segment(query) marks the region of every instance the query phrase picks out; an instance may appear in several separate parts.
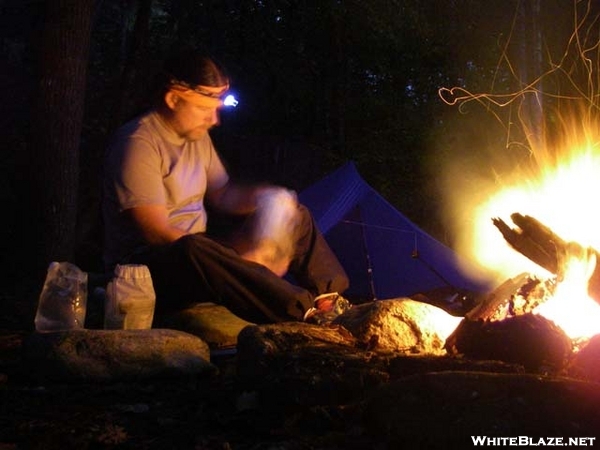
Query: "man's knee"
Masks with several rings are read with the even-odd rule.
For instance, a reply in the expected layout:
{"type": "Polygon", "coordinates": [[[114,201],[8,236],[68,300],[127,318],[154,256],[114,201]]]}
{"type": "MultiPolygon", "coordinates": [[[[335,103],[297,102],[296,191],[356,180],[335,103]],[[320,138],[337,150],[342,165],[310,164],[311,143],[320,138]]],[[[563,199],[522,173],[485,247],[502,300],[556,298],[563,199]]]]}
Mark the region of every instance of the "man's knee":
{"type": "Polygon", "coordinates": [[[298,207],[298,217],[296,229],[297,229],[296,234],[300,237],[313,233],[314,229],[316,228],[316,224],[313,217],[312,213],[310,211],[305,205],[299,204],[298,207]]]}
{"type": "Polygon", "coordinates": [[[175,245],[179,246],[179,252],[189,260],[196,261],[206,261],[225,258],[229,259],[233,257],[239,257],[236,251],[232,248],[222,243],[207,236],[203,233],[196,233],[183,236],[176,241],[175,245]]]}
{"type": "Polygon", "coordinates": [[[174,243],[174,246],[179,247],[183,252],[187,254],[195,252],[200,249],[205,249],[210,246],[214,245],[214,241],[210,239],[203,233],[197,233],[193,234],[188,234],[181,237],[174,243]]]}
{"type": "Polygon", "coordinates": [[[298,214],[301,218],[305,218],[311,220],[312,222],[312,214],[308,208],[304,205],[302,204],[298,204],[298,214]]]}

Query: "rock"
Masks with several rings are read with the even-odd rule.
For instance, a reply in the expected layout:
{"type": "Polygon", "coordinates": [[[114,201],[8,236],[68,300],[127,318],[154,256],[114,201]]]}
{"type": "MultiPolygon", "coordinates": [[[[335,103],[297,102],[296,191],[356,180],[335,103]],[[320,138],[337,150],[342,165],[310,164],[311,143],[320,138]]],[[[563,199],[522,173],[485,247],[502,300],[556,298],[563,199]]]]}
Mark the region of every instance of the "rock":
{"type": "Polygon", "coordinates": [[[337,326],[322,326],[296,322],[246,327],[239,335],[237,355],[237,372],[239,385],[245,390],[258,392],[261,404],[282,408],[288,405],[324,405],[346,402],[361,396],[371,387],[388,381],[387,360],[372,352],[368,352],[356,347],[356,341],[344,328],[337,326]]]}
{"type": "Polygon", "coordinates": [[[206,302],[208,303],[199,303],[177,312],[163,318],[155,318],[156,324],[160,327],[184,331],[196,335],[206,342],[212,350],[231,348],[236,347],[238,335],[242,329],[249,325],[254,325],[242,319],[235,315],[224,306],[206,302]]]}
{"type": "Polygon", "coordinates": [[[406,298],[398,298],[357,305],[334,320],[334,324],[344,326],[364,346],[370,350],[399,352],[409,354],[442,355],[446,353],[444,346],[446,338],[455,330],[462,318],[452,316],[442,309],[432,305],[406,298]]]}
{"type": "Polygon", "coordinates": [[[210,363],[210,352],[207,344],[197,337],[181,331],[161,329],[149,330],[74,330],[43,333],[35,332],[25,338],[23,344],[24,360],[35,376],[63,382],[73,381],[92,382],[126,381],[162,377],[200,375],[211,375],[217,372],[216,367],[210,363]]]}
{"type": "Polygon", "coordinates": [[[285,323],[253,326],[243,329],[238,338],[238,351],[245,355],[251,353],[253,357],[276,355],[282,352],[286,353],[309,347],[313,348],[326,347],[331,345],[353,348],[356,344],[356,340],[348,331],[338,326],[322,326],[299,322],[289,322],[285,323]]]}
{"type": "Polygon", "coordinates": [[[541,315],[525,314],[496,321],[471,320],[465,319],[448,339],[447,346],[451,352],[461,354],[468,358],[483,360],[498,360],[510,363],[522,364],[528,371],[553,372],[559,372],[567,364],[572,347],[571,341],[561,328],[541,315]]]}

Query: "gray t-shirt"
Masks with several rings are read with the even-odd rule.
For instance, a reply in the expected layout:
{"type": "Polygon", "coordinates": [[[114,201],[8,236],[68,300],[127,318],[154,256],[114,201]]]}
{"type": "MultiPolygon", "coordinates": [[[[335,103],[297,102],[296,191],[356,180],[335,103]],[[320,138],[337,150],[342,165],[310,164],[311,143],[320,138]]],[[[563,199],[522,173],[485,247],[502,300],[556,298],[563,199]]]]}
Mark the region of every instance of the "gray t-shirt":
{"type": "Polygon", "coordinates": [[[151,111],[125,124],[117,131],[107,152],[104,169],[104,183],[103,214],[105,231],[104,258],[105,267],[110,270],[127,256],[146,245],[137,228],[121,212],[134,207],[148,205],[166,205],[170,224],[188,233],[202,232],[206,230],[207,218],[203,200],[207,190],[221,188],[228,180],[228,176],[208,134],[196,141],[186,141],[167,128],[156,111],[151,111]]]}

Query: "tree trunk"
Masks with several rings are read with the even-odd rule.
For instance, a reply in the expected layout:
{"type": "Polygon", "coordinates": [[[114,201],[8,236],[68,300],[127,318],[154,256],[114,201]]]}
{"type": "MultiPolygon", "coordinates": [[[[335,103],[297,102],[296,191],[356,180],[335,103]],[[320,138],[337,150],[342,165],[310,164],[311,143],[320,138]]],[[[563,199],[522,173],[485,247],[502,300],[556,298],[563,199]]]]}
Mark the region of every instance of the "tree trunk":
{"type": "Polygon", "coordinates": [[[73,256],[75,240],[74,236],[77,214],[80,136],[84,110],[84,99],[94,0],[47,0],[45,4],[45,21],[38,46],[39,58],[37,95],[33,105],[30,145],[32,207],[32,239],[37,257],[34,276],[42,275],[49,263],[55,260],[70,260],[73,256]]]}
{"type": "Polygon", "coordinates": [[[347,91],[347,76],[345,38],[345,15],[346,13],[344,4],[332,4],[330,13],[331,23],[329,42],[331,57],[328,66],[327,79],[329,83],[329,88],[331,93],[329,109],[328,127],[332,143],[337,156],[343,159],[346,155],[345,106],[347,91]]]}
{"type": "Polygon", "coordinates": [[[138,0],[135,10],[135,21],[131,36],[125,36],[124,49],[124,63],[120,79],[120,83],[116,99],[116,111],[111,124],[111,129],[118,126],[131,115],[133,114],[138,100],[137,95],[139,93],[132,89],[133,83],[137,76],[141,65],[141,55],[145,47],[145,43],[149,41],[149,25],[152,9],[152,0],[138,0]]]}

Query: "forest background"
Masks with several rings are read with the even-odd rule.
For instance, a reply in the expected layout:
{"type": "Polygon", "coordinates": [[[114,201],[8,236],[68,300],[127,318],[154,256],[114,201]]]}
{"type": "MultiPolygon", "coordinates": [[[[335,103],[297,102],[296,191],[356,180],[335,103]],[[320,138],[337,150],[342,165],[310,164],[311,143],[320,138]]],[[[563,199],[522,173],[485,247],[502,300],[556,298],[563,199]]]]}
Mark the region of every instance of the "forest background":
{"type": "MultiPolygon", "coordinates": [[[[505,154],[526,152],[526,145],[507,140],[506,119],[490,113],[489,104],[475,101],[463,108],[446,104],[438,94],[440,88],[457,86],[472,92],[515,93],[561,56],[573,28],[575,16],[591,6],[585,2],[566,0],[336,0],[306,1],[274,0],[4,0],[0,2],[0,78],[0,103],[3,108],[0,123],[1,168],[0,195],[5,214],[0,222],[2,241],[1,301],[5,317],[12,314],[14,324],[32,326],[32,312],[50,261],[70,261],[87,271],[101,271],[100,179],[103,153],[113,129],[143,109],[160,64],[172,49],[187,45],[205,48],[228,68],[239,104],[235,109],[223,111],[221,125],[211,133],[233,175],[241,179],[278,183],[299,191],[348,160],[355,162],[361,175],[395,207],[435,237],[451,247],[453,238],[444,215],[442,191],[450,188],[441,181],[447,159],[471,158],[490,146],[505,154]]],[[[482,165],[481,170],[493,176],[498,168],[482,165]]]]}

